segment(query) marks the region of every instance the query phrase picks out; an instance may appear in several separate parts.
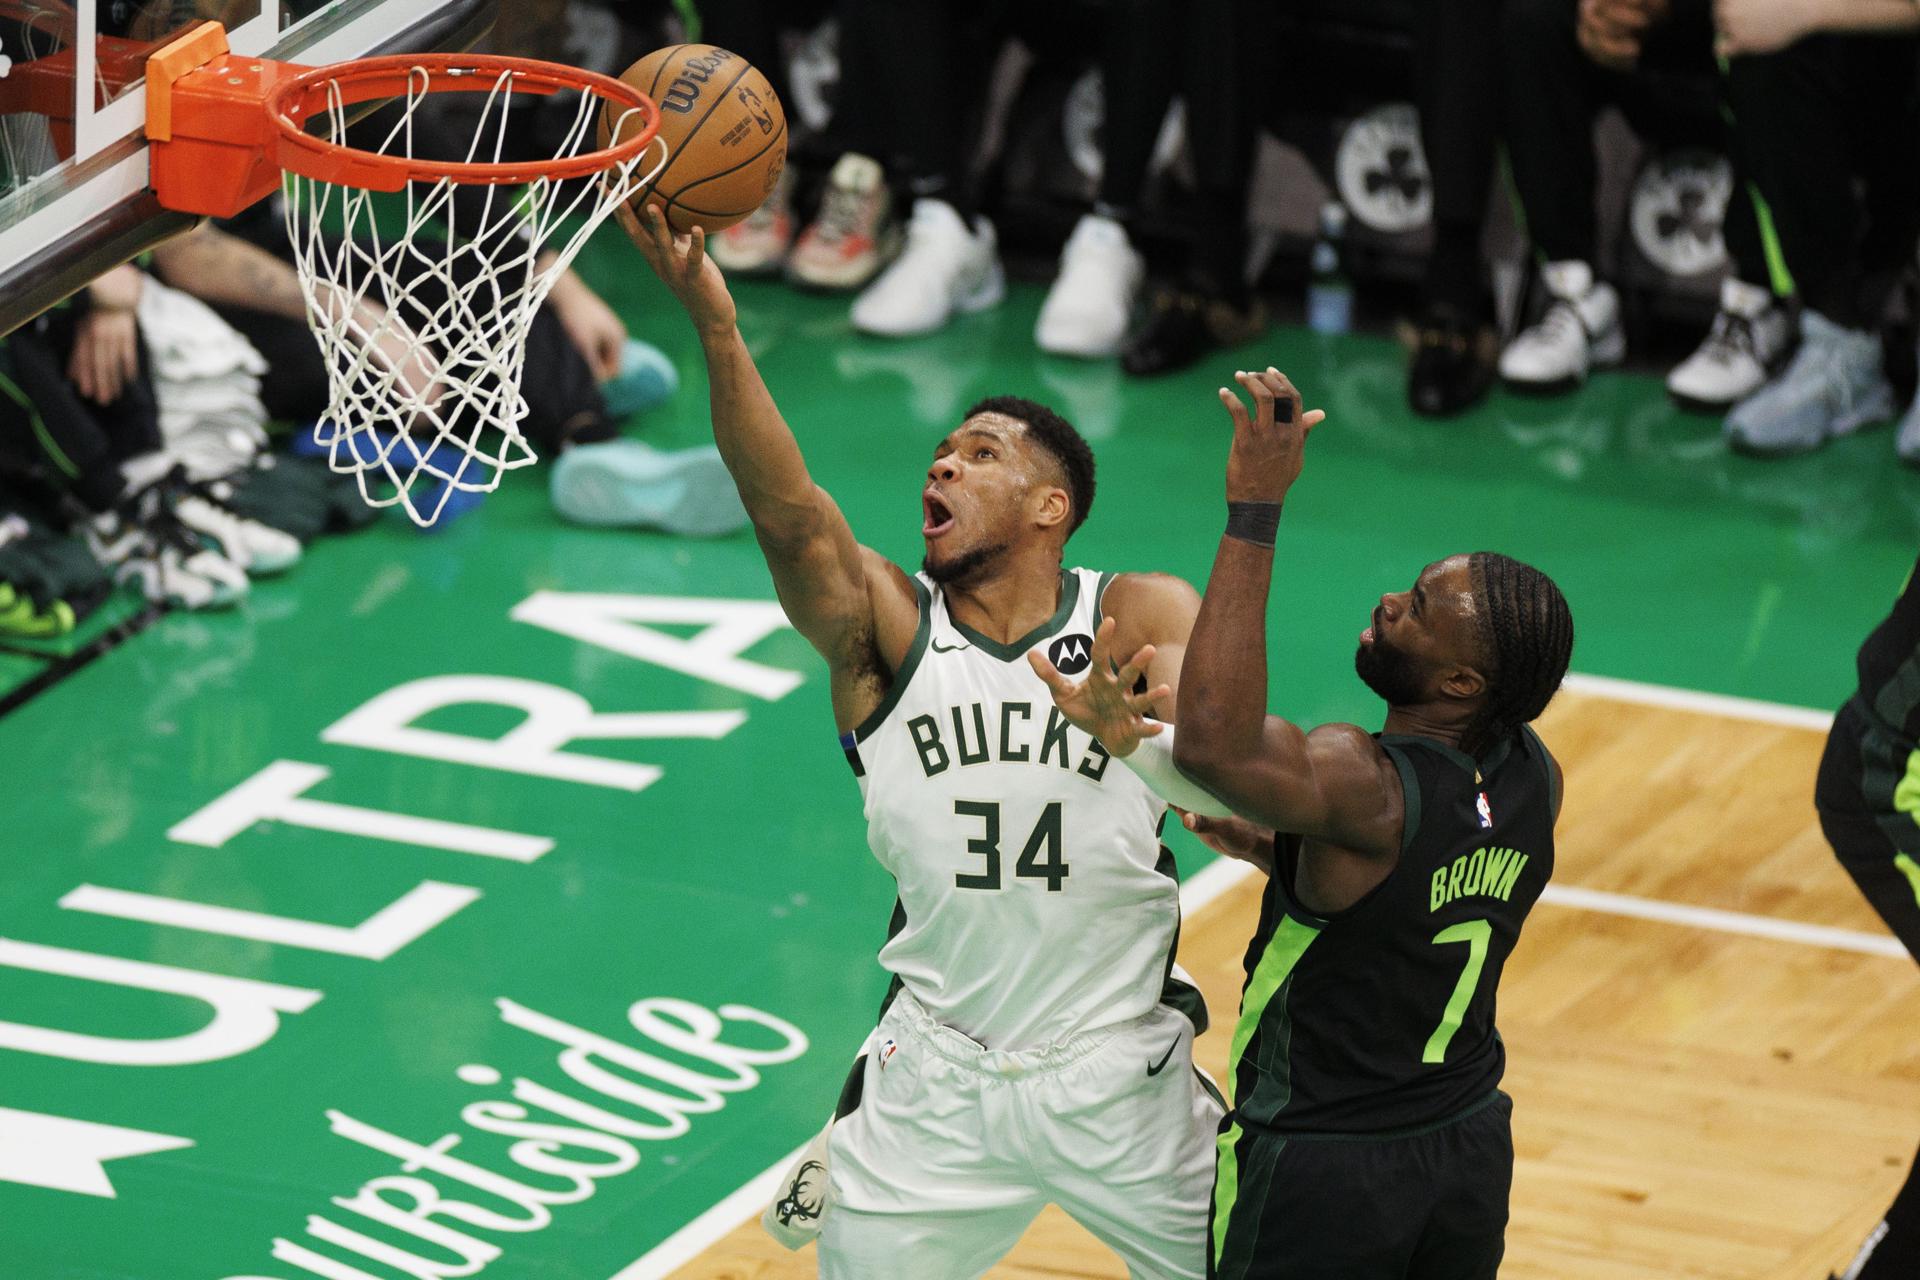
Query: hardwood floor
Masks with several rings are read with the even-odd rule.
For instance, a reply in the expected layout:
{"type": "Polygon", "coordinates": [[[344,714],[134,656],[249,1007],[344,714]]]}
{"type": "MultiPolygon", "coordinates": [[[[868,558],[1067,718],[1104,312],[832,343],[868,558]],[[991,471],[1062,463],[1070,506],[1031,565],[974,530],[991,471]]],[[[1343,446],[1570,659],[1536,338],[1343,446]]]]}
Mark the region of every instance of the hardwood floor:
{"type": "MultiPolygon", "coordinates": [[[[1505,1280],[1822,1280],[1850,1257],[1900,1184],[1920,1136],[1920,991],[1912,960],[1621,916],[1545,901],[1535,910],[1501,985],[1500,1025],[1508,1048],[1517,1158],[1505,1280]]],[[[1884,929],[1835,863],[1814,821],[1810,789],[1823,738],[1813,730],[1566,692],[1538,727],[1567,770],[1555,884],[1883,935],[1884,929]]],[[[1180,960],[1205,989],[1216,1024],[1195,1050],[1200,1065],[1221,1078],[1259,892],[1258,877],[1243,880],[1188,920],[1180,960]]],[[[1123,1277],[1118,1260],[1062,1214],[1049,1209],[992,1277],[1123,1277]]],[[[677,1274],[701,1280],[777,1280],[814,1275],[813,1252],[785,1253],[750,1221],[677,1274]]]]}

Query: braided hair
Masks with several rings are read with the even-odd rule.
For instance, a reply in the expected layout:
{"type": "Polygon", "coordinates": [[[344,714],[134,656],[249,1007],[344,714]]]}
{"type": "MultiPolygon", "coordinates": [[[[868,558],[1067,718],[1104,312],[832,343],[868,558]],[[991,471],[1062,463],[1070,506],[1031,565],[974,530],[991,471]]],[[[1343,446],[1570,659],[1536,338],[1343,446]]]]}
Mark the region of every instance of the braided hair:
{"type": "Polygon", "coordinates": [[[1568,670],[1574,638],[1573,624],[1568,604],[1554,581],[1536,568],[1496,552],[1477,552],[1469,557],[1469,570],[1478,607],[1479,630],[1489,666],[1486,703],[1465,732],[1463,746],[1476,754],[1542,714],[1568,670]]]}

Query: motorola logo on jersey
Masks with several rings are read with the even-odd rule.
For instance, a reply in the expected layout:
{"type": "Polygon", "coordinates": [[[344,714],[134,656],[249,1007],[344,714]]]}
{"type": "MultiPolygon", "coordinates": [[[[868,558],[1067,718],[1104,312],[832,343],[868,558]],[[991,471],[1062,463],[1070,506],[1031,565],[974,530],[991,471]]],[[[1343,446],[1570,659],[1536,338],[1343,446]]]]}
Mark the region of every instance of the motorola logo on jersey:
{"type": "Polygon", "coordinates": [[[1063,675],[1075,675],[1085,670],[1091,663],[1091,637],[1083,633],[1075,633],[1060,637],[1051,644],[1048,651],[1049,660],[1063,675]]]}

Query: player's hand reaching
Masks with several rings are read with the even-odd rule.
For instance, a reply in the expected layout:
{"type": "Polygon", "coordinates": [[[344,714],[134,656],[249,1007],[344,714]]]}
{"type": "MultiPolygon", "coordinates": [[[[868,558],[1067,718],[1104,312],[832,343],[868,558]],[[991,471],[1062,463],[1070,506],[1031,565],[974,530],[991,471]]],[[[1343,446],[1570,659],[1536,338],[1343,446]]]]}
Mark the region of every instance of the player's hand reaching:
{"type": "Polygon", "coordinates": [[[656,205],[648,204],[637,217],[625,203],[617,208],[617,214],[640,248],[650,266],[687,311],[702,338],[730,333],[736,325],[737,311],[721,271],[705,251],[705,232],[696,226],[690,234],[675,234],[656,205]]]}
{"type": "Polygon", "coordinates": [[[1231,418],[1234,434],[1227,470],[1227,501],[1281,503],[1302,470],[1304,445],[1309,432],[1326,417],[1322,410],[1304,410],[1301,396],[1286,377],[1271,366],[1265,372],[1237,372],[1234,379],[1253,399],[1254,411],[1250,415],[1239,395],[1224,386],[1218,393],[1231,418]]]}
{"type": "Polygon", "coordinates": [[[1164,726],[1147,715],[1157,700],[1171,695],[1171,688],[1165,684],[1144,692],[1133,692],[1156,652],[1152,645],[1142,647],[1130,660],[1116,669],[1109,652],[1118,626],[1112,616],[1104,619],[1094,639],[1087,678],[1077,682],[1062,674],[1038,649],[1028,652],[1029,663],[1047,685],[1056,705],[1070,723],[1095,737],[1112,757],[1123,758],[1131,754],[1143,738],[1158,735],[1164,726]]]}
{"type": "Polygon", "coordinates": [[[1175,808],[1185,827],[1210,848],[1224,856],[1249,863],[1271,873],[1273,861],[1273,831],[1240,817],[1210,817],[1175,808]]]}

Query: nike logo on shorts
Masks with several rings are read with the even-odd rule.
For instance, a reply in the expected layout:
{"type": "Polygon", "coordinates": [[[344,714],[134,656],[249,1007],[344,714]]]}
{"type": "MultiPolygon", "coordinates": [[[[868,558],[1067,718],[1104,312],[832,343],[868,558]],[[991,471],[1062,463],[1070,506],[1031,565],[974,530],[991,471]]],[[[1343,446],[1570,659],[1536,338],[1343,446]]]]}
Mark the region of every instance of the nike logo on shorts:
{"type": "Polygon", "coordinates": [[[1178,1044],[1177,1038],[1157,1064],[1149,1064],[1146,1074],[1150,1078],[1156,1076],[1166,1065],[1178,1044]]]}

